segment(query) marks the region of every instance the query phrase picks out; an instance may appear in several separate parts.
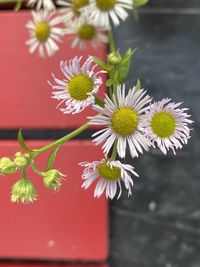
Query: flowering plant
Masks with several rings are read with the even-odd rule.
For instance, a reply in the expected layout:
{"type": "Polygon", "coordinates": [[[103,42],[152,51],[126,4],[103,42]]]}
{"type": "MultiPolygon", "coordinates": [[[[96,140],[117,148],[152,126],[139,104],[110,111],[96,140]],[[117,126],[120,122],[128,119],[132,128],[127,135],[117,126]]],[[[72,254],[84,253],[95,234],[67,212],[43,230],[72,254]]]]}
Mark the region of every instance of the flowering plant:
{"type": "MultiPolygon", "coordinates": [[[[76,36],[72,44],[73,48],[77,46],[83,50],[89,41],[95,48],[102,43],[110,43],[110,51],[105,62],[95,56],[89,56],[84,62],[80,56],[60,62],[60,68],[63,78],[59,79],[53,74],[48,83],[52,88],[52,98],[57,100],[60,111],[69,116],[81,112],[90,106],[98,113],[94,116],[88,117],[88,122],[77,129],[57,140],[43,147],[31,150],[26,144],[21,129],[18,134],[18,140],[23,152],[17,152],[12,159],[6,157],[0,158],[0,175],[7,175],[21,171],[21,177],[13,186],[11,192],[11,201],[25,203],[37,200],[37,194],[33,183],[27,178],[26,174],[28,167],[41,176],[45,187],[56,190],[60,188],[64,175],[58,170],[52,168],[57,154],[62,145],[85,130],[91,125],[100,125],[102,128],[93,134],[93,142],[97,145],[102,145],[104,158],[90,162],[81,162],[80,166],[84,168],[82,176],[83,182],[82,187],[87,190],[92,183],[96,183],[94,197],[100,197],[104,192],[106,197],[112,199],[116,196],[119,198],[122,192],[122,187],[127,190],[128,196],[132,194],[133,181],[132,176],[139,176],[132,165],[122,163],[121,159],[125,159],[128,149],[132,158],[139,157],[139,155],[153,147],[157,147],[166,155],[171,149],[175,155],[177,149],[181,149],[190,137],[190,125],[192,121],[187,113],[188,108],[182,108],[180,102],[176,103],[168,98],[155,102],[141,86],[139,79],[136,84],[126,90],[125,81],[130,69],[130,64],[135,51],[130,49],[122,56],[116,48],[112,33],[112,25],[117,27],[121,20],[125,20],[128,16],[127,10],[133,10],[135,15],[138,6],[145,4],[145,0],[117,0],[59,0],[55,3],[59,6],[57,12],[54,2],[50,0],[29,0],[28,5],[37,9],[32,14],[33,18],[26,25],[30,33],[30,38],[27,42],[31,54],[38,50],[40,56],[53,56],[59,48],[59,43],[63,35],[72,33],[76,36]],[[47,161],[46,170],[39,170],[35,164],[35,159],[44,152],[51,151],[47,161]],[[107,74],[106,84],[108,91],[104,98],[100,98],[98,94],[104,81],[101,76],[102,72],[107,74]]],[[[23,1],[18,1],[18,9],[23,1]]]]}

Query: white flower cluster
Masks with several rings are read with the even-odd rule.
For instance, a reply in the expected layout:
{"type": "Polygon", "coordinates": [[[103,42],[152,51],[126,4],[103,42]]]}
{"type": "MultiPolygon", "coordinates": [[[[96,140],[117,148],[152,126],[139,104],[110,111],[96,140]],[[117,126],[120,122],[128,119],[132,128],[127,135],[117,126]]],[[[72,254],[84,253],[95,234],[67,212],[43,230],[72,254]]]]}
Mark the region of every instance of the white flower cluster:
{"type": "MultiPolygon", "coordinates": [[[[189,125],[193,122],[187,113],[188,109],[180,107],[182,103],[173,103],[169,97],[155,103],[143,88],[141,89],[140,83],[127,91],[123,83],[127,76],[134,50],[130,49],[122,57],[115,47],[111,31],[109,37],[111,52],[107,57],[107,63],[96,57],[90,57],[83,63],[82,58],[77,56],[70,60],[60,62],[60,67],[63,78],[58,78],[52,73],[53,82],[47,81],[53,90],[51,97],[59,101],[58,108],[65,114],[78,114],[91,105],[98,115],[88,118],[89,122],[65,137],[58,140],[49,145],[38,150],[34,150],[25,156],[21,153],[17,153],[13,161],[6,157],[0,159],[0,175],[14,174],[18,170],[22,171],[22,177],[12,188],[11,198],[13,202],[31,202],[36,200],[37,196],[34,186],[26,176],[26,169],[29,164],[34,171],[42,177],[45,187],[57,190],[61,185],[62,173],[55,169],[49,169],[43,173],[33,164],[33,159],[41,153],[57,145],[53,153],[57,154],[57,150],[63,144],[63,140],[68,140],[78,134],[89,125],[97,125],[101,127],[93,135],[93,142],[97,145],[102,145],[104,157],[98,161],[79,163],[84,168],[82,176],[83,181],[82,188],[87,189],[95,182],[94,197],[100,197],[104,192],[106,197],[112,199],[116,196],[121,197],[123,185],[129,196],[132,195],[133,180],[131,176],[139,176],[132,165],[123,163],[118,159],[124,159],[128,151],[133,159],[153,147],[157,147],[166,155],[171,149],[175,155],[177,149],[181,149],[190,137],[190,130],[189,125]],[[104,99],[98,97],[99,89],[103,83],[102,76],[106,71],[108,78],[106,84],[109,89],[109,94],[105,94],[104,99]]],[[[33,53],[37,50],[42,58],[47,54],[51,58],[59,49],[58,44],[62,42],[64,35],[73,34],[72,47],[85,48],[88,43],[95,48],[101,43],[108,43],[108,31],[113,26],[117,26],[128,17],[128,11],[137,5],[131,0],[28,0],[28,6],[36,9],[32,13],[32,19],[26,25],[30,33],[30,38],[27,42],[29,52],[33,53]]],[[[23,149],[25,144],[20,131],[19,142],[23,149]]],[[[48,159],[48,165],[52,166],[54,160],[53,156],[48,159]]]]}
{"type": "Polygon", "coordinates": [[[76,113],[80,112],[90,105],[98,114],[93,117],[89,117],[91,125],[98,125],[104,127],[93,134],[94,139],[93,141],[96,145],[103,144],[102,148],[105,155],[104,159],[90,163],[86,162],[80,163],[81,166],[85,167],[82,178],[84,179],[83,188],[88,189],[92,183],[98,179],[94,193],[94,197],[99,197],[106,191],[106,197],[113,198],[117,192],[117,185],[119,188],[118,198],[122,193],[121,184],[123,182],[128,192],[131,196],[131,188],[133,185],[131,174],[138,176],[132,165],[123,164],[115,158],[117,154],[121,159],[125,158],[128,148],[133,159],[151,148],[157,146],[165,154],[171,149],[175,154],[175,150],[183,147],[187,142],[190,137],[190,129],[188,125],[193,122],[189,118],[186,108],[180,108],[181,103],[177,103],[171,102],[171,99],[164,99],[158,102],[152,102],[152,98],[148,95],[144,89],[137,89],[135,86],[126,93],[125,85],[120,85],[116,88],[116,92],[108,95],[106,93],[102,105],[95,103],[95,97],[103,81],[99,76],[100,72],[95,70],[96,65],[92,65],[92,59],[88,58],[81,66],[81,58],[76,57],[68,62],[61,61],[60,67],[65,79],[61,80],[54,77],[55,85],[51,85],[53,89],[53,97],[60,101],[66,107],[59,109],[64,113],[76,113]]]}
{"type": "Polygon", "coordinates": [[[99,44],[108,42],[106,31],[110,29],[111,25],[118,26],[120,22],[120,19],[124,21],[128,16],[127,10],[129,10],[133,8],[132,0],[59,0],[55,1],[49,0],[28,0],[28,6],[32,8],[36,7],[36,10],[32,12],[32,19],[26,25],[30,32],[30,38],[27,42],[31,54],[38,49],[40,57],[44,57],[46,54],[51,57],[59,48],[58,44],[60,43],[63,36],[68,34],[72,34],[75,36],[71,47],[78,47],[83,50],[87,44],[91,44],[95,48],[97,48],[99,44]],[[58,9],[55,8],[57,4],[58,9]]]}

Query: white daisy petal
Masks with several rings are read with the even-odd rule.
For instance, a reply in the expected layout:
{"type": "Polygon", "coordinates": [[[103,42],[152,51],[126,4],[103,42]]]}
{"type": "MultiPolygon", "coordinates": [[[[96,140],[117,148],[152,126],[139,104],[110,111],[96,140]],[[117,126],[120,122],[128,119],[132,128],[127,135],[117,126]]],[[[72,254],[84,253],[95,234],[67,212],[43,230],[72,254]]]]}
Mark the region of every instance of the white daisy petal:
{"type": "Polygon", "coordinates": [[[36,7],[36,10],[38,10],[42,8],[46,10],[55,10],[55,6],[52,0],[28,0],[27,5],[27,6],[32,7],[36,6],[34,7],[36,7]]]}
{"type": "Polygon", "coordinates": [[[87,189],[88,189],[97,177],[97,175],[93,175],[89,177],[91,178],[89,179],[88,180],[85,176],[83,179],[86,179],[82,185],[82,188],[87,189]]]}

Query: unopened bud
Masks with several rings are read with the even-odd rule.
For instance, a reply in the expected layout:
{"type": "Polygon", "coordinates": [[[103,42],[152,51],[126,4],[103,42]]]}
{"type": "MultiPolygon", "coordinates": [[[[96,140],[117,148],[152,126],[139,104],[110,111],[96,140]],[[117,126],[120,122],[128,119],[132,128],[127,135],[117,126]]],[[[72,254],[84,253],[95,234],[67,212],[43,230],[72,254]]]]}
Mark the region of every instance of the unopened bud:
{"type": "Polygon", "coordinates": [[[28,163],[29,163],[27,157],[23,154],[21,152],[17,152],[15,155],[14,162],[15,166],[19,169],[25,169],[23,168],[27,167],[28,163]]]}
{"type": "Polygon", "coordinates": [[[43,182],[45,186],[45,187],[56,190],[60,188],[61,184],[62,177],[66,175],[63,175],[62,173],[55,169],[51,169],[51,170],[42,173],[43,178],[43,182]]]}
{"type": "Polygon", "coordinates": [[[19,157],[23,155],[23,153],[21,152],[16,152],[15,155],[15,157],[19,157]]]}
{"type": "Polygon", "coordinates": [[[12,174],[16,172],[15,164],[14,163],[11,159],[7,157],[4,157],[0,159],[0,174],[5,175],[7,175],[12,174]]]}
{"type": "Polygon", "coordinates": [[[117,51],[110,53],[107,57],[108,62],[112,65],[116,66],[120,64],[122,59],[121,56],[118,51],[117,51]]]}
{"type": "Polygon", "coordinates": [[[32,182],[26,178],[21,178],[20,180],[15,183],[12,187],[11,194],[11,200],[12,202],[25,203],[29,203],[34,201],[37,199],[37,195],[35,189],[35,188],[32,182]]]}

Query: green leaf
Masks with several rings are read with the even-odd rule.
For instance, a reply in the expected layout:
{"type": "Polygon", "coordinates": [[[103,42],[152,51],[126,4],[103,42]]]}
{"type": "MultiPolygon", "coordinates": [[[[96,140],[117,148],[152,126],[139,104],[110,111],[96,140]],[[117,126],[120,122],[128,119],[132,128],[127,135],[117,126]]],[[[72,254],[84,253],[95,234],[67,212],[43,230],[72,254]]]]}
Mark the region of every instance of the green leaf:
{"type": "Polygon", "coordinates": [[[127,77],[128,73],[129,73],[130,65],[132,58],[136,50],[137,49],[131,50],[133,49],[128,49],[128,50],[123,57],[120,63],[116,66],[112,66],[108,72],[109,78],[106,83],[107,86],[110,87],[114,85],[122,84],[127,77]]]}
{"type": "Polygon", "coordinates": [[[100,106],[103,107],[104,107],[105,104],[103,100],[101,99],[96,95],[95,96],[95,104],[100,106]]]}
{"type": "Polygon", "coordinates": [[[46,171],[50,170],[51,169],[52,169],[53,164],[56,158],[57,153],[61,146],[62,145],[58,145],[51,153],[49,156],[46,168],[46,171]]]}
{"type": "Polygon", "coordinates": [[[101,68],[106,71],[109,71],[110,69],[110,67],[104,62],[98,58],[94,56],[92,56],[93,59],[96,64],[101,68]]]}
{"type": "Polygon", "coordinates": [[[22,129],[20,129],[18,133],[18,141],[20,145],[25,151],[30,152],[32,151],[26,146],[22,133],[22,129]]]}
{"type": "Polygon", "coordinates": [[[137,79],[137,82],[135,86],[136,90],[140,90],[141,88],[141,84],[140,79],[137,79]]]}
{"type": "Polygon", "coordinates": [[[123,83],[126,78],[127,78],[129,71],[132,58],[136,50],[135,48],[135,50],[129,49],[124,56],[120,65],[118,69],[118,78],[117,80],[119,84],[123,83]]]}
{"type": "Polygon", "coordinates": [[[137,49],[133,49],[133,50],[130,48],[129,48],[123,57],[122,61],[120,65],[122,65],[130,61],[132,57],[137,49]]]}
{"type": "Polygon", "coordinates": [[[140,7],[145,5],[150,1],[148,0],[133,0],[133,15],[136,22],[140,21],[139,20],[139,17],[138,8],[140,8],[140,7]]]}
{"type": "Polygon", "coordinates": [[[114,81],[112,79],[108,79],[106,82],[106,86],[109,87],[111,87],[113,85],[114,81]]]}
{"type": "Polygon", "coordinates": [[[16,3],[16,4],[14,8],[15,11],[19,11],[22,5],[22,1],[24,0],[18,0],[16,3]]]}

